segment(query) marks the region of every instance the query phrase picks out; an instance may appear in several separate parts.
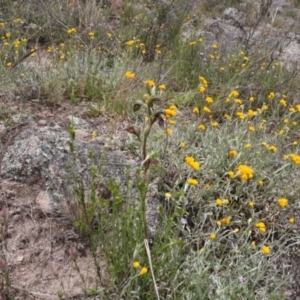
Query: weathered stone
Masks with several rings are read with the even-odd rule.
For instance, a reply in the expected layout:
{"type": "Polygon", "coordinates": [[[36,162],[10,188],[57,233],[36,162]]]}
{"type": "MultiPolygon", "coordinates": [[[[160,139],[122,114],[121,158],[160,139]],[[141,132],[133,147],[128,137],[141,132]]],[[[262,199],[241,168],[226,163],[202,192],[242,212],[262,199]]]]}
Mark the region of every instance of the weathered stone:
{"type": "Polygon", "coordinates": [[[240,26],[244,26],[245,24],[245,16],[243,12],[241,12],[235,8],[229,7],[225,9],[223,13],[223,16],[227,23],[231,25],[236,27],[237,25],[240,26]]]}
{"type": "Polygon", "coordinates": [[[41,189],[36,200],[43,210],[48,210],[59,205],[64,203],[67,197],[74,194],[74,183],[78,182],[88,191],[91,184],[91,177],[90,171],[92,167],[96,167],[96,179],[107,183],[110,177],[125,188],[127,165],[131,164],[121,152],[117,151],[113,151],[107,152],[94,138],[87,139],[85,134],[81,134],[81,139],[76,136],[74,146],[74,156],[70,150],[70,138],[69,133],[63,130],[59,125],[52,127],[38,127],[26,129],[17,136],[12,145],[8,146],[5,152],[1,163],[0,176],[6,178],[30,184],[40,183],[41,189]]]}

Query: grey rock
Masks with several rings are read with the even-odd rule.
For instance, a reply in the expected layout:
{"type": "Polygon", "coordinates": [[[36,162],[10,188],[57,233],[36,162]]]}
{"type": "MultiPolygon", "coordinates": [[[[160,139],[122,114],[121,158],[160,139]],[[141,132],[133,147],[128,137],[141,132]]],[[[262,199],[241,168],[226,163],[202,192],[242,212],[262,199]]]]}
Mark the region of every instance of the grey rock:
{"type": "Polygon", "coordinates": [[[69,114],[68,118],[71,124],[77,129],[81,129],[85,130],[89,129],[89,124],[84,120],[78,117],[77,117],[70,115],[69,114]]]}
{"type": "Polygon", "coordinates": [[[42,127],[27,128],[16,137],[12,145],[8,146],[5,152],[1,163],[0,176],[4,178],[31,184],[39,182],[41,190],[37,197],[36,202],[46,211],[65,203],[65,199],[74,193],[74,182],[78,181],[88,191],[91,184],[91,168],[95,167],[97,180],[108,183],[109,178],[112,178],[124,188],[126,185],[126,177],[127,165],[132,165],[120,151],[112,151],[108,152],[104,150],[103,146],[91,138],[87,140],[75,138],[75,150],[73,155],[70,150],[70,134],[57,125],[53,127],[46,126],[42,127]]]}
{"type": "Polygon", "coordinates": [[[238,25],[240,26],[244,26],[245,24],[245,17],[244,13],[237,10],[236,8],[229,7],[225,9],[223,13],[223,17],[227,23],[234,26],[238,25]]]}

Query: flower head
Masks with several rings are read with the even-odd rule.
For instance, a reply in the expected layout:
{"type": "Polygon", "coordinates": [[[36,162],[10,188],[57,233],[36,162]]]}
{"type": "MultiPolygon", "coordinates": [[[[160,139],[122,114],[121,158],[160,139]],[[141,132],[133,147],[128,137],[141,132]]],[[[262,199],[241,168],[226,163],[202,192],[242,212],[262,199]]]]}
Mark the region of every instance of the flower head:
{"type": "Polygon", "coordinates": [[[252,179],[254,175],[254,173],[253,169],[249,167],[246,165],[239,165],[236,172],[236,175],[239,175],[242,181],[246,181],[252,179]]]}
{"type": "Polygon", "coordinates": [[[217,237],[215,233],[211,233],[209,236],[209,239],[213,240],[217,238],[215,237],[217,237]]]}
{"type": "Polygon", "coordinates": [[[199,114],[199,108],[198,107],[194,107],[193,109],[193,113],[198,114],[199,114]]]}
{"type": "Polygon", "coordinates": [[[268,148],[269,151],[273,152],[277,152],[277,149],[274,145],[270,145],[268,148]]]}
{"type": "Polygon", "coordinates": [[[69,34],[73,34],[77,32],[76,28],[71,28],[67,30],[68,35],[69,34]]]}
{"type": "Polygon", "coordinates": [[[223,201],[222,200],[218,198],[218,199],[215,200],[217,206],[222,206],[223,205],[223,201]]]}
{"type": "Polygon", "coordinates": [[[166,89],[166,85],[165,84],[161,84],[157,87],[161,90],[165,90],[166,89]]]}
{"type": "Polygon", "coordinates": [[[135,41],[134,40],[130,40],[124,43],[129,46],[130,46],[134,45],[135,41]]]}
{"type": "Polygon", "coordinates": [[[270,253],[271,251],[270,247],[263,245],[261,249],[261,253],[264,255],[266,255],[270,253]]]}
{"type": "Polygon", "coordinates": [[[238,153],[237,150],[233,149],[228,152],[228,156],[233,158],[237,156],[238,153]]]}
{"type": "Polygon", "coordinates": [[[208,96],[208,97],[205,98],[205,101],[208,103],[213,103],[214,100],[212,98],[208,96]]]}
{"type": "Polygon", "coordinates": [[[132,264],[134,268],[139,268],[140,267],[140,263],[138,261],[134,261],[133,264],[132,264]]]}
{"type": "Polygon", "coordinates": [[[155,84],[156,83],[152,80],[147,80],[143,83],[146,83],[144,84],[150,87],[153,87],[155,84]]]}
{"type": "Polygon", "coordinates": [[[280,198],[277,200],[277,204],[281,207],[286,207],[288,204],[288,199],[284,198],[280,198]]]}
{"type": "Polygon", "coordinates": [[[166,199],[170,199],[172,195],[171,194],[171,193],[166,192],[164,195],[166,199]]]}
{"type": "Polygon", "coordinates": [[[201,124],[200,125],[199,124],[197,128],[202,131],[204,131],[206,129],[205,125],[201,124]]]}
{"type": "Polygon", "coordinates": [[[135,74],[129,71],[128,70],[125,74],[125,77],[129,79],[134,79],[135,78],[135,74]]]}
{"type": "Polygon", "coordinates": [[[255,225],[255,227],[259,229],[259,231],[262,231],[260,232],[265,233],[267,230],[266,226],[264,222],[257,222],[255,225]]]}
{"type": "Polygon", "coordinates": [[[198,185],[198,180],[197,179],[189,178],[187,181],[188,184],[191,185],[198,185]]]}
{"type": "Polygon", "coordinates": [[[144,275],[148,272],[148,268],[146,267],[142,267],[144,268],[141,268],[139,275],[140,273],[140,275],[144,275]]]}

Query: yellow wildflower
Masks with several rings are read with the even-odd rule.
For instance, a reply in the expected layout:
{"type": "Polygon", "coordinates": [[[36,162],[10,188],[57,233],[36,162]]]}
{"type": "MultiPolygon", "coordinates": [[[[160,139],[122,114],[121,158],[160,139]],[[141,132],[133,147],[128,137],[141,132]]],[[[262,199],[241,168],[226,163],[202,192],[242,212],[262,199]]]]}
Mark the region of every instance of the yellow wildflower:
{"type": "Polygon", "coordinates": [[[212,127],[218,127],[219,123],[218,125],[218,121],[217,123],[216,121],[212,123],[212,127]]]}
{"type": "Polygon", "coordinates": [[[286,100],[282,99],[279,101],[282,106],[286,107],[287,103],[286,105],[286,100]]]}
{"type": "Polygon", "coordinates": [[[198,185],[198,180],[197,179],[189,178],[187,181],[188,184],[191,185],[198,185]]]}
{"type": "Polygon", "coordinates": [[[220,220],[222,224],[229,225],[231,221],[231,218],[229,217],[225,217],[220,220]]]}
{"type": "Polygon", "coordinates": [[[164,110],[165,116],[167,119],[171,117],[177,116],[176,115],[176,109],[173,109],[169,108],[164,110]]]}
{"type": "Polygon", "coordinates": [[[259,229],[259,231],[262,231],[260,232],[265,233],[267,230],[266,226],[264,222],[257,222],[255,225],[255,227],[259,229]]]}
{"type": "Polygon", "coordinates": [[[127,41],[125,44],[129,46],[130,46],[134,45],[135,41],[133,40],[129,40],[131,41],[127,41]]]}
{"type": "Polygon", "coordinates": [[[230,172],[227,172],[227,175],[230,177],[228,178],[233,178],[235,175],[236,174],[232,171],[228,171],[230,172]]]}
{"type": "Polygon", "coordinates": [[[222,206],[223,205],[223,201],[222,200],[218,198],[218,199],[215,200],[217,206],[222,206]]]}
{"type": "Polygon", "coordinates": [[[275,93],[274,92],[270,92],[268,96],[269,99],[273,99],[275,97],[275,93]]]}
{"type": "Polygon", "coordinates": [[[208,97],[205,98],[205,101],[208,103],[213,103],[214,100],[212,98],[208,96],[208,97]]]}
{"type": "Polygon", "coordinates": [[[229,204],[229,200],[227,199],[223,199],[223,203],[224,205],[228,205],[229,204]]]}
{"type": "Polygon", "coordinates": [[[264,255],[266,255],[270,253],[271,251],[270,247],[263,245],[261,249],[261,253],[264,255]]]}
{"type": "Polygon", "coordinates": [[[186,147],[186,143],[185,142],[181,142],[179,147],[181,148],[185,148],[186,147]]]}
{"type": "Polygon", "coordinates": [[[228,152],[228,156],[233,158],[237,156],[238,153],[237,150],[233,149],[228,152]]]}
{"type": "Polygon", "coordinates": [[[204,112],[209,113],[212,111],[206,106],[204,106],[203,109],[204,112]]]}
{"type": "Polygon", "coordinates": [[[253,208],[255,204],[254,203],[253,201],[249,201],[248,204],[249,207],[253,208]]]}
{"type": "Polygon", "coordinates": [[[215,233],[211,233],[209,236],[209,239],[213,240],[217,238],[215,237],[217,237],[215,233]]]}
{"type": "Polygon", "coordinates": [[[172,134],[172,130],[171,129],[167,127],[166,129],[166,133],[167,135],[171,135],[172,134]]]}
{"type": "Polygon", "coordinates": [[[288,200],[285,198],[280,198],[277,200],[277,204],[281,207],[286,207],[288,204],[288,200]]]}
{"type": "Polygon", "coordinates": [[[129,71],[128,70],[125,74],[125,77],[129,79],[134,79],[135,78],[135,74],[129,71]]]}
{"type": "Polygon", "coordinates": [[[165,198],[170,199],[172,195],[170,194],[172,193],[168,193],[168,192],[164,194],[165,198]]]}
{"type": "Polygon", "coordinates": [[[140,275],[144,275],[148,272],[148,268],[147,267],[143,267],[140,271],[139,275],[140,273],[140,275]]]}
{"type": "Polygon", "coordinates": [[[197,128],[202,131],[204,131],[206,129],[205,125],[201,124],[200,125],[199,124],[197,128]]]}
{"type": "Polygon", "coordinates": [[[191,167],[195,170],[199,170],[200,168],[200,163],[196,161],[193,157],[188,156],[186,157],[185,158],[185,162],[191,167]]]}
{"type": "Polygon", "coordinates": [[[77,32],[76,28],[71,28],[67,30],[68,35],[69,34],[73,34],[77,32]]]}
{"type": "Polygon", "coordinates": [[[246,181],[252,179],[254,175],[254,173],[253,169],[247,166],[248,165],[242,165],[242,164],[237,167],[236,175],[239,175],[242,181],[246,181]]]}
{"type": "Polygon", "coordinates": [[[165,84],[161,84],[157,87],[161,90],[165,90],[166,89],[166,85],[165,84]]]}
{"type": "Polygon", "coordinates": [[[204,86],[200,86],[199,89],[200,92],[203,93],[205,92],[206,88],[204,86]]]}
{"type": "Polygon", "coordinates": [[[97,135],[96,131],[93,131],[91,135],[94,139],[97,135]]]}
{"type": "Polygon", "coordinates": [[[242,105],[243,101],[242,103],[242,100],[238,99],[235,99],[234,102],[239,105],[242,105]]]}
{"type": "Polygon", "coordinates": [[[89,32],[88,35],[91,39],[94,39],[94,34],[95,36],[94,32],[89,32]]]}
{"type": "Polygon", "coordinates": [[[193,113],[198,114],[199,114],[199,108],[198,107],[194,107],[193,109],[193,113]]]}
{"type": "Polygon", "coordinates": [[[269,151],[273,152],[277,152],[277,149],[274,145],[270,145],[268,148],[269,151]]]}
{"type": "Polygon", "coordinates": [[[239,92],[235,90],[233,90],[229,95],[229,97],[237,98],[239,96],[239,92]]]}
{"type": "Polygon", "coordinates": [[[156,83],[152,80],[147,80],[143,83],[146,83],[144,84],[150,87],[153,87],[155,84],[156,83]]]}
{"type": "Polygon", "coordinates": [[[140,267],[140,263],[138,261],[134,261],[133,264],[134,269],[135,268],[139,268],[140,267]]]}
{"type": "Polygon", "coordinates": [[[295,223],[295,219],[292,217],[290,218],[289,219],[289,223],[294,224],[295,223]]]}

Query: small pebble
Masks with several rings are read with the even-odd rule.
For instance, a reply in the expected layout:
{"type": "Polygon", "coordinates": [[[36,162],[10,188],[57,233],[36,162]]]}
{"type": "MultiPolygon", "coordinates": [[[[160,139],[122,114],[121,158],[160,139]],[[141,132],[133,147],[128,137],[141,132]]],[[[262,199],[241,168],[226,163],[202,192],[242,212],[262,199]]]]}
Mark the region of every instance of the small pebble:
{"type": "Polygon", "coordinates": [[[47,125],[47,121],[42,119],[38,121],[38,126],[46,126],[47,125]]]}

